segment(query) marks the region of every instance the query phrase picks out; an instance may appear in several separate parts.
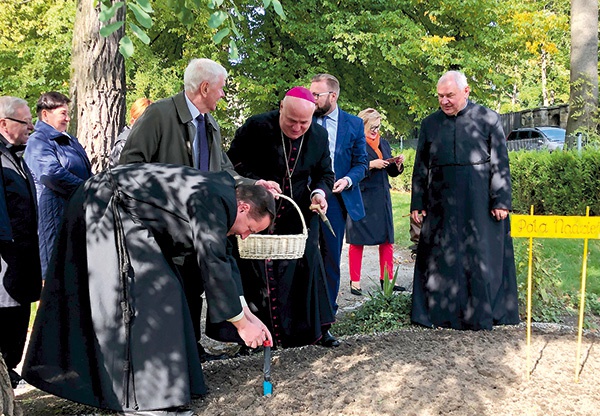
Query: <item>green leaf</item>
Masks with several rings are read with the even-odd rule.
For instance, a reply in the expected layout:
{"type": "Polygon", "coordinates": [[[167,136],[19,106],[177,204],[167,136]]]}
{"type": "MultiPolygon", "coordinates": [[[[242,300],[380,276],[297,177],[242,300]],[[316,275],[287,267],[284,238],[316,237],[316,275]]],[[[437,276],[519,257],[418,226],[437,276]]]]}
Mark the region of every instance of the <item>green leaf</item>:
{"type": "Polygon", "coordinates": [[[152,27],[152,19],[150,15],[143,10],[141,8],[137,3],[128,3],[128,7],[133,13],[136,19],[142,27],[148,28],[152,27]]]}
{"type": "Polygon", "coordinates": [[[275,11],[280,17],[281,18],[285,20],[286,17],[282,6],[280,1],[278,0],[272,0],[273,6],[275,11]]]}
{"type": "Polygon", "coordinates": [[[134,52],[134,46],[131,40],[128,36],[124,36],[119,42],[119,52],[126,58],[128,58],[132,56],[134,52]]]}
{"type": "Polygon", "coordinates": [[[223,3],[224,0],[213,0],[214,3],[216,7],[220,7],[223,3]]]}
{"type": "Polygon", "coordinates": [[[230,29],[228,28],[223,28],[213,36],[213,41],[217,44],[219,44],[223,39],[225,37],[230,34],[230,29]]]}
{"type": "Polygon", "coordinates": [[[143,43],[147,45],[150,43],[150,39],[146,32],[138,26],[130,22],[128,22],[128,24],[132,31],[143,43]]]}
{"type": "Polygon", "coordinates": [[[113,18],[117,10],[125,4],[122,2],[118,2],[113,4],[109,7],[103,3],[101,5],[101,10],[98,17],[99,21],[104,22],[105,22],[113,18]]]}
{"type": "Polygon", "coordinates": [[[216,29],[221,26],[221,25],[225,20],[227,17],[227,13],[226,13],[222,11],[217,11],[213,13],[212,13],[208,21],[208,24],[210,28],[216,29]]]}
{"type": "Polygon", "coordinates": [[[229,43],[229,56],[230,60],[234,60],[234,61],[239,59],[239,54],[238,49],[236,43],[232,38],[229,43]]]}
{"type": "Polygon", "coordinates": [[[104,26],[101,28],[99,32],[101,36],[106,37],[110,36],[112,34],[123,26],[124,22],[123,21],[119,21],[104,26]]]}
{"type": "Polygon", "coordinates": [[[137,3],[142,10],[149,14],[153,12],[153,10],[151,4],[149,0],[137,0],[137,3]]]}
{"type": "Polygon", "coordinates": [[[263,5],[265,9],[268,8],[271,3],[271,0],[263,0],[263,5]]]}

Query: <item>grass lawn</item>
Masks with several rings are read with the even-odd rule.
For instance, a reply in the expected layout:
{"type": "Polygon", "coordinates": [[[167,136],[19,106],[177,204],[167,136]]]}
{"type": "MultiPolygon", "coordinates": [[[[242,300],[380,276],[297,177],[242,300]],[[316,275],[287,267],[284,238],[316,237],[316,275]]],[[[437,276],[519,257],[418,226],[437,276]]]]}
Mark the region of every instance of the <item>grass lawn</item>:
{"type": "MultiPolygon", "coordinates": [[[[542,257],[553,257],[558,260],[560,267],[560,278],[564,290],[568,292],[575,292],[579,290],[581,285],[581,278],[583,255],[584,240],[560,239],[540,239],[542,246],[542,257]]],[[[588,240],[588,253],[586,287],[586,292],[600,295],[600,240],[588,240]]]]}
{"type": "Polygon", "coordinates": [[[410,209],[410,201],[411,193],[392,191],[391,194],[393,213],[394,223],[394,228],[395,244],[396,244],[403,248],[408,248],[411,244],[409,231],[410,223],[409,219],[410,209]]]}
{"type": "MultiPolygon", "coordinates": [[[[541,257],[554,257],[560,265],[559,277],[562,283],[562,288],[565,292],[576,293],[580,287],[584,240],[558,239],[538,239],[542,246],[541,257]]],[[[391,193],[393,209],[395,234],[395,243],[401,247],[406,248],[411,245],[409,233],[409,225],[410,193],[393,191],[391,193]]],[[[600,240],[589,240],[586,288],[586,292],[600,296],[600,240]]],[[[525,241],[526,239],[515,239],[515,244],[519,244],[521,240],[525,241]]]]}

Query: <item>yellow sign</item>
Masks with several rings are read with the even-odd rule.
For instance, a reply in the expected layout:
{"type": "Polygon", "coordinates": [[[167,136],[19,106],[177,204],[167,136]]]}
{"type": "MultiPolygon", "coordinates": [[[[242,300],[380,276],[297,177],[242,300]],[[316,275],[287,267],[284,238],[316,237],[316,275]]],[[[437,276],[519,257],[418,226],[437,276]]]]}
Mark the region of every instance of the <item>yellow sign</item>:
{"type": "Polygon", "coordinates": [[[566,216],[555,216],[521,215],[513,214],[511,217],[511,237],[563,238],[578,239],[600,239],[600,217],[566,216]]]}

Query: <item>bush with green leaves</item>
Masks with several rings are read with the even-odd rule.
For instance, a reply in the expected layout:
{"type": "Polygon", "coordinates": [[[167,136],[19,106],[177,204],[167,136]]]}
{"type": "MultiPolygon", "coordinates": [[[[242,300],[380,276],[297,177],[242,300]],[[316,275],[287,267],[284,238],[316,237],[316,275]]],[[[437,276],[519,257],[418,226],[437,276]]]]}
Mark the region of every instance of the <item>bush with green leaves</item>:
{"type": "Polygon", "coordinates": [[[411,188],[411,182],[414,163],[416,152],[414,149],[406,148],[401,151],[398,149],[393,149],[392,152],[394,156],[401,154],[405,156],[404,165],[404,169],[403,173],[398,176],[394,178],[390,177],[390,184],[393,190],[406,192],[410,192],[411,188]]]}
{"type": "Polygon", "coordinates": [[[534,205],[534,214],[557,215],[585,215],[586,206],[590,206],[590,215],[600,215],[600,183],[598,179],[600,175],[600,150],[592,149],[585,149],[580,155],[575,151],[562,152],[556,151],[551,153],[543,151],[535,152],[527,151],[509,152],[512,182],[513,211],[526,214],[530,212],[530,206],[534,205]]]}
{"type": "MultiPolygon", "coordinates": [[[[561,288],[561,280],[557,277],[561,266],[556,259],[551,257],[545,257],[541,255],[541,244],[534,239],[533,243],[532,266],[532,320],[540,322],[560,322],[563,317],[573,312],[568,298],[561,288]]],[[[520,314],[524,320],[527,315],[527,302],[529,251],[529,241],[525,239],[514,240],[516,270],[517,274],[519,304],[520,314]]]]}
{"type": "Polygon", "coordinates": [[[394,288],[398,273],[398,269],[396,269],[393,279],[388,279],[387,270],[384,271],[383,287],[376,290],[374,294],[368,293],[369,298],[360,308],[345,315],[335,324],[335,331],[336,335],[344,336],[358,334],[372,334],[390,331],[402,328],[410,325],[411,296],[400,292],[394,292],[394,288]]]}

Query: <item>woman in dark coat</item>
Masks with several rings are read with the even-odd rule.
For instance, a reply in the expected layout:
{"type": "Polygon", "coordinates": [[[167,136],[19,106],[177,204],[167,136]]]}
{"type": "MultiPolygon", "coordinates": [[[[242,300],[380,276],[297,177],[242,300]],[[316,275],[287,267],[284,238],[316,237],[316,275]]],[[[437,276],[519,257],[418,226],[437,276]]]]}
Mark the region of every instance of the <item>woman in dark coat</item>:
{"type": "MultiPolygon", "coordinates": [[[[389,180],[388,176],[395,177],[402,173],[404,169],[403,162],[405,158],[401,155],[392,160],[391,149],[389,143],[380,137],[379,131],[381,122],[381,115],[371,107],[359,112],[358,117],[363,118],[369,163],[369,172],[360,183],[360,188],[364,202],[366,215],[362,220],[354,221],[349,217],[347,223],[346,240],[349,245],[349,265],[351,293],[358,296],[362,295],[360,284],[363,249],[365,245],[378,245],[380,262],[380,280],[382,287],[386,269],[389,280],[393,279],[393,254],[394,232],[393,218],[389,180]]],[[[395,285],[394,290],[401,291],[405,289],[395,285]]]]}
{"type": "Polygon", "coordinates": [[[85,151],[76,138],[67,134],[66,130],[70,119],[68,113],[69,98],[58,92],[43,93],[36,105],[38,120],[35,126],[35,132],[30,136],[24,157],[33,175],[37,192],[40,257],[42,266],[42,275],[45,280],[47,273],[48,265],[67,199],[78,186],[91,176],[91,165],[85,151]]]}

